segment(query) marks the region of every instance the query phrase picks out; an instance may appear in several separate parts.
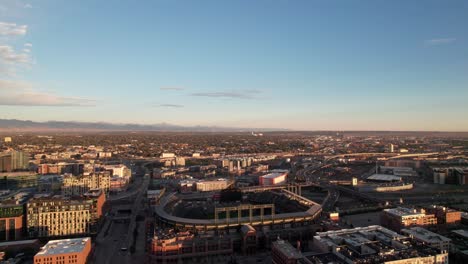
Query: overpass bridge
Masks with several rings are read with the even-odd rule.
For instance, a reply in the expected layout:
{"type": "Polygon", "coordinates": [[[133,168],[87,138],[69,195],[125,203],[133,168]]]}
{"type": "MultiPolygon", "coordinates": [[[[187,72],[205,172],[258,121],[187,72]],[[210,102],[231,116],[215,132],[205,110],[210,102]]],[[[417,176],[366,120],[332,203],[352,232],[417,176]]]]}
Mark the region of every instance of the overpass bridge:
{"type": "Polygon", "coordinates": [[[350,157],[363,156],[378,156],[389,157],[386,159],[395,159],[413,157],[421,157],[444,154],[443,153],[437,152],[432,152],[430,153],[413,153],[409,154],[391,153],[351,153],[341,154],[330,156],[325,156],[325,162],[338,158],[350,157]]]}

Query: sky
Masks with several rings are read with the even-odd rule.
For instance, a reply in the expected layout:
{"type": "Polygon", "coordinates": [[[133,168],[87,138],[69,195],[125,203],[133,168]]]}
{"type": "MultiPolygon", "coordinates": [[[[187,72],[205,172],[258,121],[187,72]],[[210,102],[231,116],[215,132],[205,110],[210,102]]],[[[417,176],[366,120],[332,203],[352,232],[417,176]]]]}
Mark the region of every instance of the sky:
{"type": "Polygon", "coordinates": [[[89,0],[72,1],[60,0],[0,0],[0,118],[40,121],[50,120],[149,124],[166,123],[191,126],[198,125],[255,128],[277,128],[299,130],[407,130],[468,131],[468,1],[366,0],[359,1],[311,0],[141,0],[101,1],[89,0]]]}

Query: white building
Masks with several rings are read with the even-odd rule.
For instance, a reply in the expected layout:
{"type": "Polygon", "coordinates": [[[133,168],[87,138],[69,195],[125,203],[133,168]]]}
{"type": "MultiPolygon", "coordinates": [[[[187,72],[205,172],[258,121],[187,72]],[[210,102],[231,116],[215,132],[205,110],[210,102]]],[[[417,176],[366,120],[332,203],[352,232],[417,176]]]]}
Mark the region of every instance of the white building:
{"type": "Polygon", "coordinates": [[[289,171],[285,170],[274,170],[267,174],[259,177],[259,184],[262,186],[279,185],[284,184],[286,183],[286,179],[288,175],[289,171]]]}

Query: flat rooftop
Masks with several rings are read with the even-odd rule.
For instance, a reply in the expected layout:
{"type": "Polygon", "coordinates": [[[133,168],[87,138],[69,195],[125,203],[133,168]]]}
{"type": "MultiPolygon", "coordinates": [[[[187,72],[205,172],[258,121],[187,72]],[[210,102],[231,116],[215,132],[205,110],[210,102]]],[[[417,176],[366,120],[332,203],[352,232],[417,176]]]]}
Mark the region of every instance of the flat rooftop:
{"type": "Polygon", "coordinates": [[[452,233],[454,233],[458,235],[467,239],[468,239],[468,231],[466,230],[461,229],[459,230],[453,230],[452,233]]]}
{"type": "Polygon", "coordinates": [[[84,238],[66,239],[56,240],[52,240],[47,243],[35,256],[43,256],[56,255],[72,253],[77,253],[83,251],[85,247],[86,243],[90,242],[91,238],[89,236],[84,238]]]}
{"type": "Polygon", "coordinates": [[[390,214],[396,215],[397,216],[406,217],[410,216],[419,217],[425,216],[425,214],[417,211],[416,209],[400,207],[395,208],[385,209],[384,210],[384,211],[390,214]]]}
{"type": "Polygon", "coordinates": [[[273,242],[273,245],[277,248],[285,255],[289,258],[297,259],[301,259],[303,257],[301,252],[300,252],[289,243],[283,240],[278,240],[273,242]]]}
{"type": "Polygon", "coordinates": [[[262,178],[273,179],[279,177],[280,177],[286,174],[286,172],[271,172],[271,173],[261,176],[262,178]]]}
{"type": "Polygon", "coordinates": [[[420,227],[414,227],[412,228],[406,229],[402,229],[401,232],[410,236],[413,236],[418,239],[429,243],[444,242],[449,242],[452,240],[448,238],[420,227]]]}
{"type": "Polygon", "coordinates": [[[387,182],[394,181],[400,181],[401,179],[401,177],[396,176],[392,175],[382,174],[373,174],[367,178],[367,180],[382,181],[389,181],[387,182]]]}

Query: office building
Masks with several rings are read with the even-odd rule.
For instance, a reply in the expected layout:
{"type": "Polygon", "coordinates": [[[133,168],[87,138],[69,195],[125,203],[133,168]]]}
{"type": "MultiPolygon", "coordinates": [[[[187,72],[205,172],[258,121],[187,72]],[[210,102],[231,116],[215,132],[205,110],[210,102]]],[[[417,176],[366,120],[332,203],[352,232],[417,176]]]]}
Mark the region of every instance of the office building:
{"type": "Polygon", "coordinates": [[[396,207],[398,208],[384,209],[381,214],[381,220],[382,226],[386,227],[398,232],[402,229],[415,226],[428,226],[437,224],[437,219],[434,214],[427,214],[425,210],[423,209],[418,210],[416,209],[400,207],[396,207]]]}
{"type": "Polygon", "coordinates": [[[401,232],[403,234],[424,244],[425,245],[438,249],[442,251],[450,251],[451,247],[451,239],[432,232],[426,229],[419,227],[411,227],[413,228],[406,229],[402,229],[401,232]]]}
{"type": "Polygon", "coordinates": [[[27,215],[27,232],[30,237],[56,237],[76,235],[87,235],[97,233],[98,222],[102,212],[102,207],[105,201],[104,194],[100,190],[81,197],[68,198],[63,196],[39,195],[28,201],[26,209],[27,215]]]}
{"type": "Polygon", "coordinates": [[[91,237],[86,237],[84,238],[65,239],[57,240],[52,240],[47,243],[34,257],[34,264],[85,264],[91,251],[91,237]]]}
{"type": "Polygon", "coordinates": [[[338,263],[351,263],[360,264],[369,263],[418,264],[423,263],[427,264],[432,263],[437,264],[448,263],[448,253],[440,250],[429,247],[417,240],[404,236],[380,226],[372,226],[362,227],[351,229],[346,229],[323,232],[318,232],[313,240],[313,245],[323,253],[331,253],[340,260],[338,263]]]}

